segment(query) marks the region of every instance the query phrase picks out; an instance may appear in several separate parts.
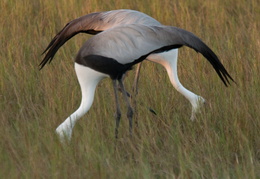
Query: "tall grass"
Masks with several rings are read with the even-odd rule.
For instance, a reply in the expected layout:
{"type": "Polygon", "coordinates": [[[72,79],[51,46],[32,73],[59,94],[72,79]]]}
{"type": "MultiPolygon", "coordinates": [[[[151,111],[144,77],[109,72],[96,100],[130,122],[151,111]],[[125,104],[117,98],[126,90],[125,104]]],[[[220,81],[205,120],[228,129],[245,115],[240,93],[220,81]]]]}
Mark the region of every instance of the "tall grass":
{"type": "MultiPolygon", "coordinates": [[[[213,1],[195,0],[177,1],[145,0],[141,1],[132,0],[80,1],[64,0],[59,1],[41,0],[36,1],[30,0],[1,0],[0,5],[0,50],[0,129],[0,178],[165,178],[260,178],[260,82],[259,78],[260,72],[260,4],[258,0],[218,0],[213,1]],[[187,48],[180,49],[178,68],[181,81],[186,87],[207,98],[207,104],[194,122],[189,121],[191,107],[188,101],[173,89],[164,68],[146,61],[141,75],[136,116],[139,126],[134,128],[134,138],[129,138],[127,121],[124,115],[119,133],[119,140],[114,140],[114,103],[111,83],[109,79],[103,81],[98,87],[92,108],[76,125],[71,143],[65,147],[60,144],[54,131],[61,122],[78,107],[81,97],[73,66],[73,58],[82,44],[90,37],[84,34],[76,36],[60,49],[52,63],[39,72],[38,65],[42,58],[40,55],[51,39],[68,21],[88,13],[122,8],[139,10],[152,16],[165,24],[181,27],[193,32],[204,40],[217,54],[237,83],[228,88],[223,85],[208,62],[200,55],[187,48]],[[147,107],[151,107],[157,112],[156,116],[147,111],[147,107]]],[[[130,72],[125,82],[130,90],[134,75],[130,72]]]]}

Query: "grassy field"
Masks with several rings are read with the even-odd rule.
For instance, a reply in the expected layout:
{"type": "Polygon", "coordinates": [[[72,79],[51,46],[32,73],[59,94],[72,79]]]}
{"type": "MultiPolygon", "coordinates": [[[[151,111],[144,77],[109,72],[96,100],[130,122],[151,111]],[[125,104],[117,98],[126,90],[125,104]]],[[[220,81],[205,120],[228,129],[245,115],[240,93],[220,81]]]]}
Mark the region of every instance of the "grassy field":
{"type": "MultiPolygon", "coordinates": [[[[103,0],[81,0],[77,1],[69,0],[54,1],[48,0],[0,0],[0,7],[0,60],[0,152],[0,178],[242,178],[260,178],[260,45],[260,4],[258,0],[216,0],[212,1],[198,0],[175,1],[147,0],[103,0]],[[152,16],[164,24],[176,26],[191,31],[201,38],[214,50],[237,83],[227,88],[223,85],[209,63],[199,54],[185,47],[179,50],[179,76],[183,85],[206,99],[208,103],[193,123],[189,120],[191,109],[190,103],[172,87],[163,67],[145,61],[141,75],[139,95],[137,97],[138,109],[134,119],[139,121],[139,128],[135,127],[133,139],[128,136],[128,123],[125,115],[123,117],[119,131],[119,140],[114,140],[114,101],[111,80],[105,79],[98,86],[93,106],[87,114],[76,124],[71,143],[65,146],[61,145],[55,133],[56,127],[79,106],[81,98],[80,90],[74,71],[73,59],[83,42],[88,39],[89,35],[81,34],[75,37],[59,50],[52,63],[39,72],[38,65],[43,58],[41,54],[51,39],[68,21],[91,12],[118,9],[122,8],[139,10],[152,16]],[[151,107],[157,112],[156,116],[148,111],[146,107],[151,107]]],[[[127,89],[131,88],[135,71],[131,71],[125,81],[127,89]]]]}

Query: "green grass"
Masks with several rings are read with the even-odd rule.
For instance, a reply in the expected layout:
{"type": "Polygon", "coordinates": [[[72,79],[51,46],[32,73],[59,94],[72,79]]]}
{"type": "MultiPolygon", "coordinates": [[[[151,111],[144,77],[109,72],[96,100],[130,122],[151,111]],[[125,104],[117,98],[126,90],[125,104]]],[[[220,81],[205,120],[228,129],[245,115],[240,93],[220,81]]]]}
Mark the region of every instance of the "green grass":
{"type": "MultiPolygon", "coordinates": [[[[18,1],[12,0],[1,0],[0,5],[0,50],[0,137],[0,178],[165,178],[260,178],[260,82],[259,78],[260,74],[260,4],[258,0],[243,1],[227,0],[206,1],[202,0],[172,1],[151,0],[135,1],[131,0],[83,1],[64,0],[60,1],[41,0],[37,1],[31,0],[18,1]],[[165,24],[180,27],[193,32],[200,37],[214,50],[237,83],[228,88],[223,85],[208,62],[200,55],[187,48],[180,49],[178,65],[180,80],[187,88],[202,96],[207,100],[207,104],[194,122],[189,121],[191,109],[189,102],[172,88],[165,70],[160,66],[148,62],[144,63],[140,81],[140,90],[137,97],[138,109],[135,119],[139,124],[139,128],[135,127],[133,139],[128,137],[128,121],[124,115],[119,130],[119,141],[114,140],[114,107],[113,90],[109,79],[103,80],[98,87],[92,108],[75,126],[71,144],[62,147],[54,131],[56,127],[79,106],[81,98],[80,89],[74,72],[73,59],[82,44],[90,36],[82,34],[75,37],[59,50],[52,63],[39,72],[38,65],[43,57],[40,55],[54,35],[69,21],[87,13],[121,8],[139,10],[150,15],[165,24]],[[146,107],[152,107],[157,113],[156,117],[148,111],[146,107]]],[[[125,81],[127,89],[131,88],[134,76],[133,70],[125,81]]]]}

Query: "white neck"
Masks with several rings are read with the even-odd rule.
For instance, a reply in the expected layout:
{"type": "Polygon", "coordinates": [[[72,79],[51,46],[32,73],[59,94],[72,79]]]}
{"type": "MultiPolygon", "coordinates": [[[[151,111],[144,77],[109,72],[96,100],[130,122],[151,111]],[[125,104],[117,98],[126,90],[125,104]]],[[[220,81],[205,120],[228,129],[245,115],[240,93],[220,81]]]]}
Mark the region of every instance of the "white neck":
{"type": "Polygon", "coordinates": [[[89,68],[75,63],[75,69],[76,73],[81,89],[82,94],[82,98],[81,103],[78,109],[65,120],[56,130],[62,141],[63,140],[65,136],[70,140],[72,133],[73,128],[76,122],[89,110],[92,105],[94,98],[95,90],[97,85],[103,78],[107,77],[107,75],[100,73],[89,68]]]}
{"type": "Polygon", "coordinates": [[[189,100],[192,106],[192,112],[194,113],[198,110],[200,103],[205,101],[203,98],[195,94],[184,87],[180,82],[178,76],[177,65],[178,49],[174,49],[166,52],[154,54],[149,55],[147,58],[150,61],[154,61],[152,62],[158,63],[165,67],[166,70],[168,74],[170,80],[175,89],[183,95],[189,100]]]}

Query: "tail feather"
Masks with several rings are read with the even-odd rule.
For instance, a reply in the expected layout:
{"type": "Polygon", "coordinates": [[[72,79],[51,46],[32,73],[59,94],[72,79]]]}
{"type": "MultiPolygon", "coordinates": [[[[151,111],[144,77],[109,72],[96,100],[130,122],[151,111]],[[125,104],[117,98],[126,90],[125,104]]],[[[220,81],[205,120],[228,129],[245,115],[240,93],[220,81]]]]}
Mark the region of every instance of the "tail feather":
{"type": "MultiPolygon", "coordinates": [[[[157,35],[149,38],[154,38],[154,37],[159,38],[160,42],[165,42],[167,45],[149,53],[148,55],[152,53],[157,53],[168,50],[182,47],[183,45],[191,48],[200,53],[209,61],[220,78],[224,84],[226,86],[230,85],[230,81],[231,81],[235,82],[231,76],[227,71],[215,53],[198,37],[192,33],[183,29],[175,27],[169,26],[153,26],[149,28],[151,28],[154,30],[157,35]]],[[[138,27],[144,29],[148,27],[138,27]]]]}
{"type": "Polygon", "coordinates": [[[58,50],[59,50],[59,48],[71,38],[77,34],[80,33],[96,34],[100,32],[99,30],[95,30],[93,25],[96,20],[95,18],[98,18],[98,14],[100,13],[93,13],[85,16],[83,16],[68,23],[66,25],[51,41],[47,47],[43,52],[42,55],[46,53],[45,57],[43,59],[39,65],[41,70],[48,62],[50,63],[58,50]]]}
{"type": "Polygon", "coordinates": [[[192,33],[182,29],[178,29],[178,31],[182,31],[180,34],[180,35],[185,43],[184,45],[188,46],[188,47],[192,48],[196,51],[200,53],[209,61],[220,78],[225,85],[226,86],[230,85],[230,81],[231,81],[235,82],[231,76],[227,71],[215,53],[199,38],[192,33]]]}

